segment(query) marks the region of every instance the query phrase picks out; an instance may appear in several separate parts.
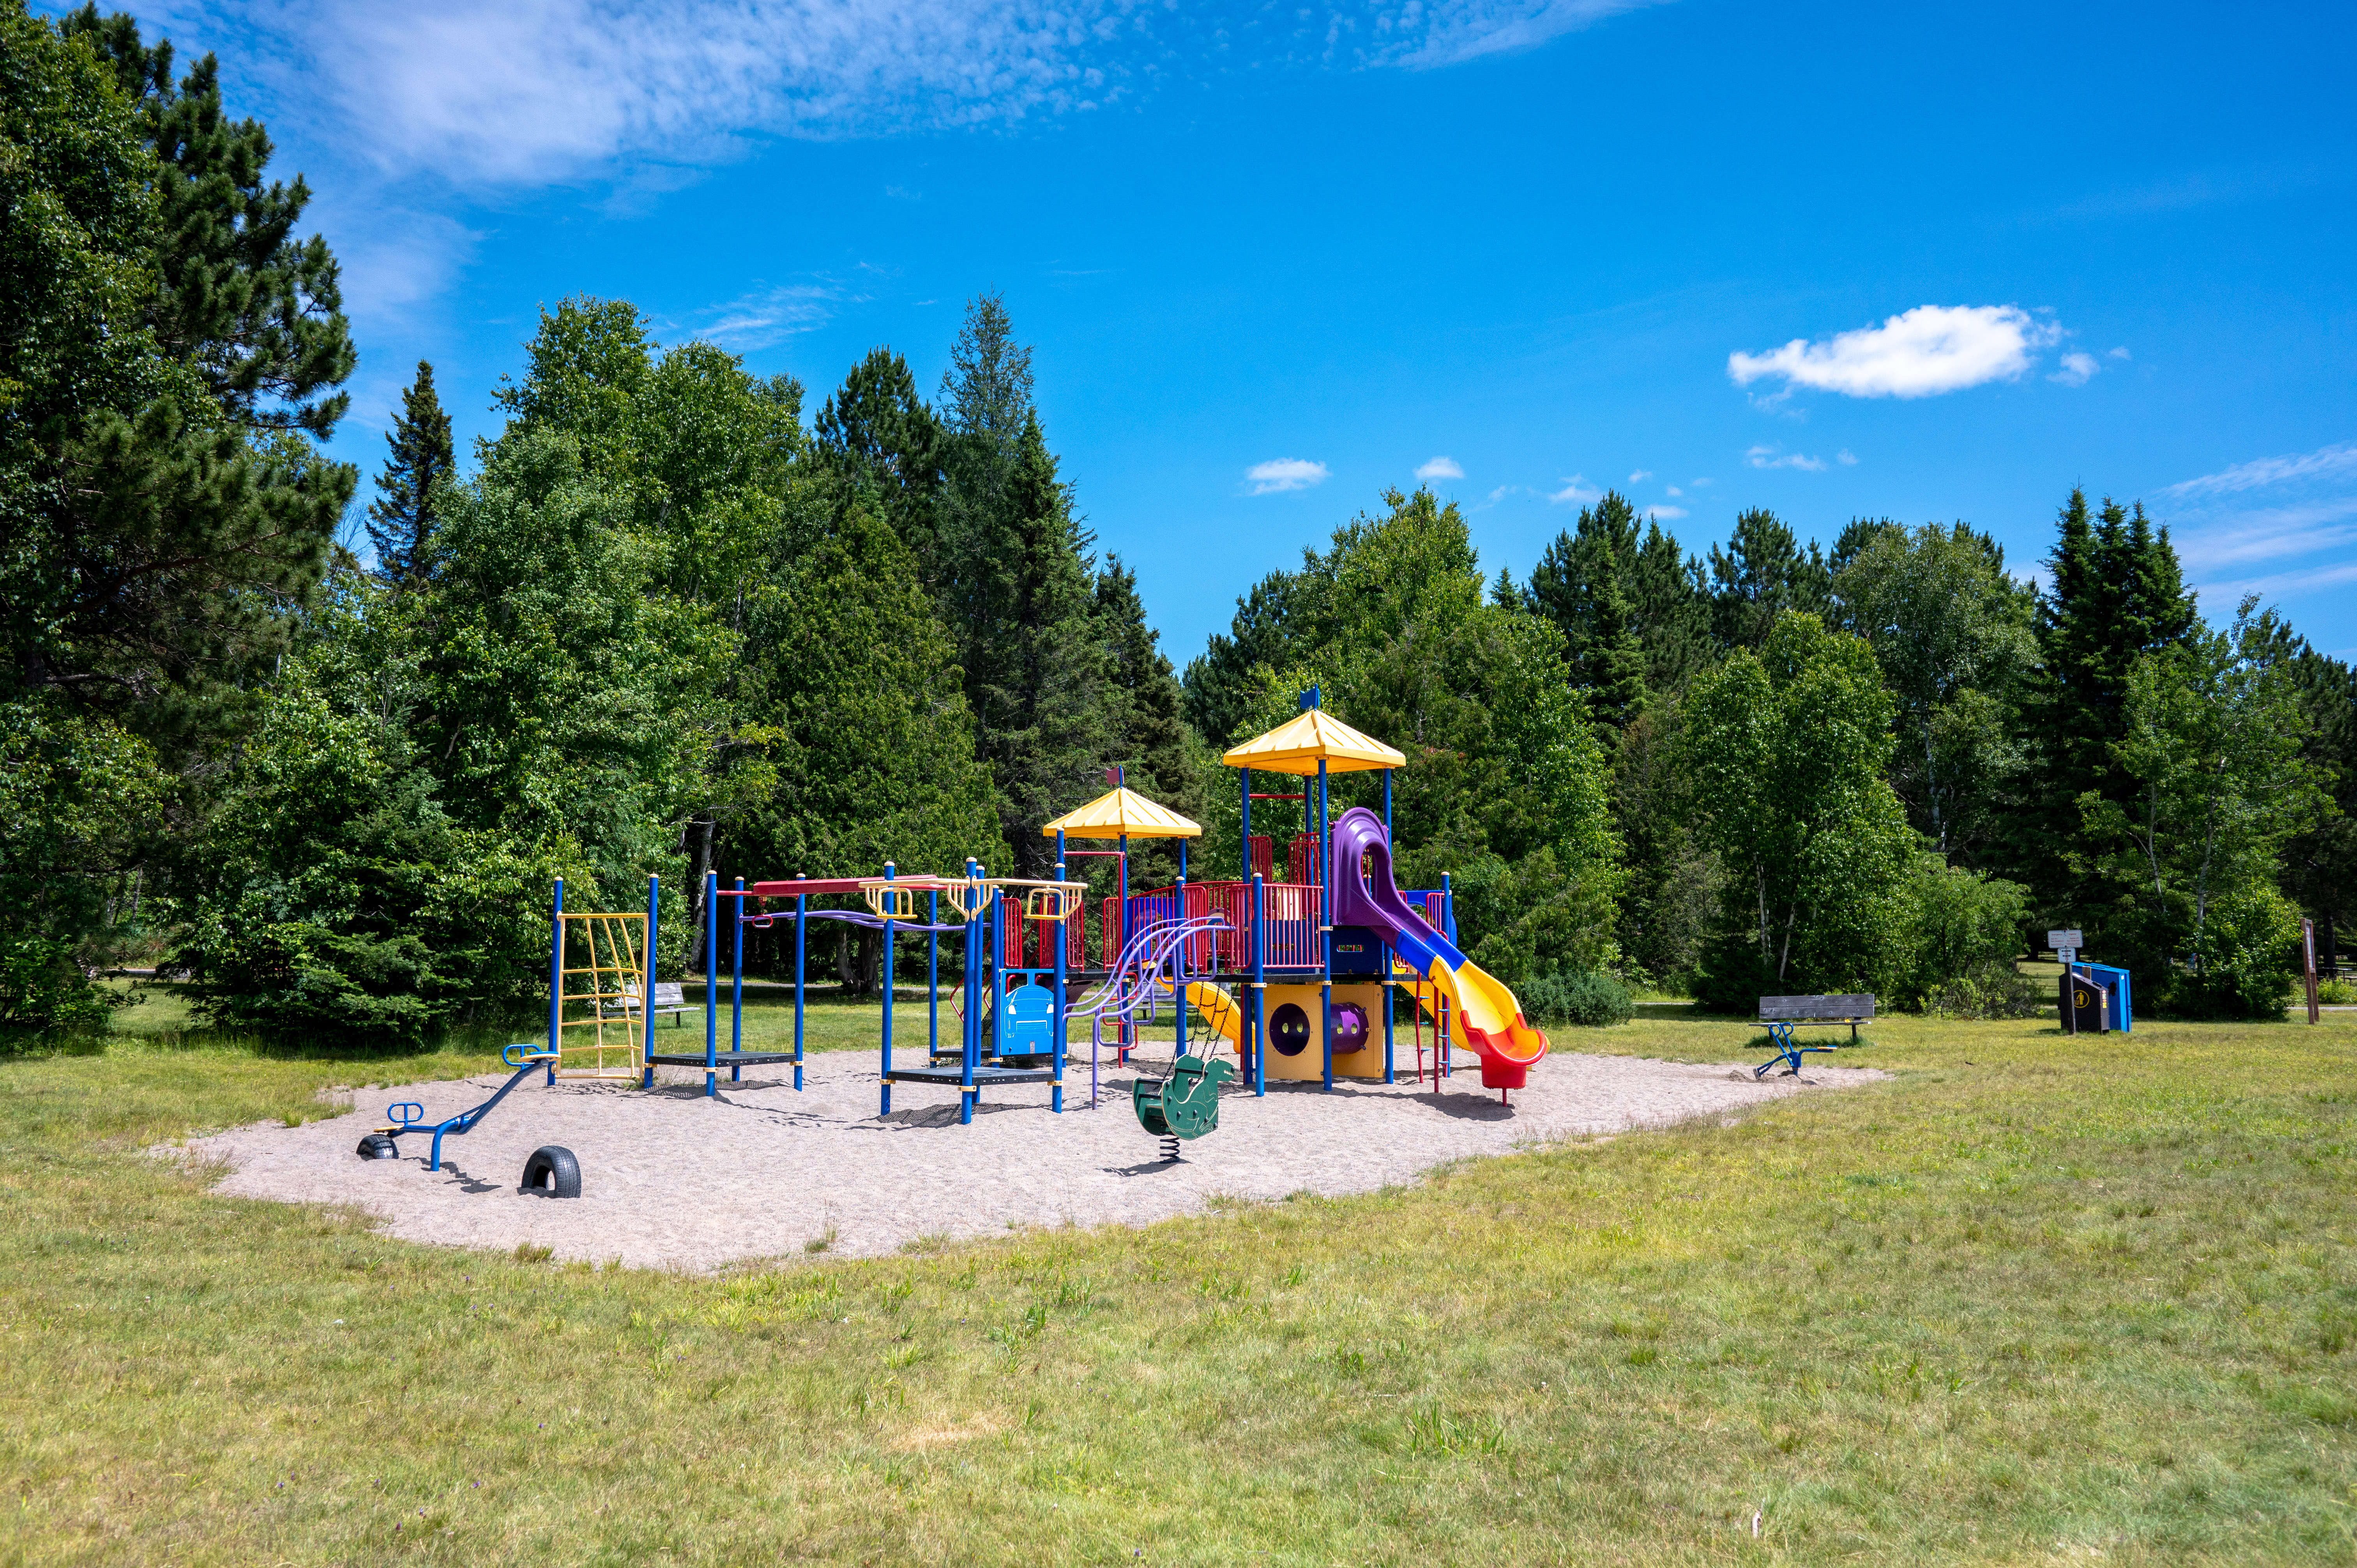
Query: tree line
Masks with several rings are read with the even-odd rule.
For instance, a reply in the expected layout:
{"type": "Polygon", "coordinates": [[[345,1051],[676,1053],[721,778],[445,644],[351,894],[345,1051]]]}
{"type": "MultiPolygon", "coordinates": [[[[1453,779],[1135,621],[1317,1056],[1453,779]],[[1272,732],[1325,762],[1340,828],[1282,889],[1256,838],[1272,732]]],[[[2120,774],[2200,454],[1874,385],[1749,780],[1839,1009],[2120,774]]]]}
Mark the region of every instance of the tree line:
{"type": "MultiPolygon", "coordinates": [[[[2010,962],[2043,921],[2084,927],[2095,954],[2136,968],[2140,1000],[2185,1013],[2279,1013],[2297,909],[2335,925],[2347,883],[2352,676],[2253,605],[2222,630],[2201,621],[2166,537],[2135,510],[2071,496],[2037,592],[1973,529],[1854,522],[1826,553],[1760,510],[1697,558],[1615,493],[1587,507],[1523,580],[1483,574],[1462,516],[1428,492],[1395,493],[1254,586],[1181,679],[1157,642],[1134,574],[1092,536],[1039,418],[1028,353],[999,295],[976,295],[930,397],[891,349],[870,352],[813,410],[792,377],[759,378],[712,343],[659,344],[627,301],[575,298],[546,310],[495,401],[500,427],[462,457],[427,364],[406,389],[376,475],[326,457],[355,361],[335,256],[300,227],[307,187],[270,179],[267,130],[225,113],[213,58],[178,72],[171,48],[90,6],[50,23],[11,0],[0,13],[0,176],[16,218],[0,245],[0,595],[8,645],[0,693],[0,1023],[21,1032],[93,1025],[121,1000],[91,976],[126,961],[181,968],[221,1024],[395,1041],[529,1007],[544,984],[546,890],[624,908],[663,874],[667,964],[699,966],[702,877],[908,868],[1048,871],[1040,822],[1101,791],[1108,768],[1207,825],[1199,867],[1236,864],[1242,816],[1220,749],[1285,717],[1311,683],[1342,718],[1408,752],[1394,800],[1404,874],[1422,886],[1451,874],[1467,947],[1545,1011],[1607,974],[1745,1009],[1760,992],[1873,989],[1899,1004],[1985,1012],[2030,1004],[2010,962]]],[[[1133,882],[1151,886],[1177,869],[1166,844],[1141,850],[1133,882]]],[[[872,983],[874,950],[828,954],[847,984],[872,983]]],[[[1361,775],[1337,781],[1343,803],[1373,799],[1361,775]]]]}

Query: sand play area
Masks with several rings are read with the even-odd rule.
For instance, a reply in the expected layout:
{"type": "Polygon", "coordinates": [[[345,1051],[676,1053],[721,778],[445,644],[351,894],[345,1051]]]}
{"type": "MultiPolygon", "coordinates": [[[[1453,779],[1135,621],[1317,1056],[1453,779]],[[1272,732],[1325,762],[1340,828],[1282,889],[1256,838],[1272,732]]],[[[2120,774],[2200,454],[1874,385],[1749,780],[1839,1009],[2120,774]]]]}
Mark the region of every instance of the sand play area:
{"type": "Polygon", "coordinates": [[[1469,1056],[1442,1090],[1344,1080],[1329,1094],[1314,1084],[1272,1084],[1265,1100],[1230,1085],[1217,1132],[1184,1145],[1184,1159],[1167,1164],[1130,1108],[1130,1068],[1107,1071],[1099,1105],[1090,1108],[1087,1062],[1067,1069],[1066,1112],[1051,1115],[1046,1084],[996,1090],[969,1126],[958,1124],[955,1089],[896,1084],[892,1116],[879,1120],[877,1068],[865,1054],[830,1052],[812,1058],[799,1093],[788,1068],[748,1069],[746,1080],[706,1101],[700,1074],[663,1069],[652,1092],[618,1083],[527,1079],[470,1133],[445,1141],[443,1171],[425,1170],[426,1137],[404,1136],[400,1160],[362,1161],[354,1147],[396,1100],[420,1101],[435,1121],[478,1104],[505,1075],[360,1092],[351,1113],[292,1128],[264,1122],[190,1142],[186,1154],[228,1166],[220,1192],[285,1201],[353,1204],[382,1218],[384,1232],[411,1240],[505,1250],[530,1241],[563,1258],[692,1270],[804,1251],[832,1231],[828,1253],[881,1254],[921,1238],[982,1238],[1031,1226],[1140,1224],[1199,1210],[1213,1197],[1274,1200],[1302,1190],[1340,1196],[1409,1181],[1445,1161],[1507,1153],[1553,1139],[1661,1126],[1883,1077],[1871,1069],[1812,1067],[1806,1079],[1751,1079],[1749,1063],[1701,1066],[1618,1057],[1553,1054],[1504,1109],[1469,1056]],[[519,1189],[530,1152],[550,1143],[573,1149],[584,1173],[582,1197],[562,1201],[519,1189]]]}

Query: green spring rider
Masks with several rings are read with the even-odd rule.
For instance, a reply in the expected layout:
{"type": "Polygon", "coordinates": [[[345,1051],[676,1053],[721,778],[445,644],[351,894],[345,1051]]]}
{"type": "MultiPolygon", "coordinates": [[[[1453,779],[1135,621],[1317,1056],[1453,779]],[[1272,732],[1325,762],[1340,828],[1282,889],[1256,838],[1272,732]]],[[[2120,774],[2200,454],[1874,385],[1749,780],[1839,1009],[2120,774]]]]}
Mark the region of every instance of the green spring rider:
{"type": "Polygon", "coordinates": [[[1237,1077],[1235,1068],[1224,1058],[1190,1054],[1178,1057],[1168,1078],[1157,1081],[1142,1077],[1133,1082],[1134,1109],[1143,1128],[1161,1139],[1163,1158],[1178,1160],[1179,1141],[1198,1138],[1217,1129],[1221,1086],[1237,1077]]]}

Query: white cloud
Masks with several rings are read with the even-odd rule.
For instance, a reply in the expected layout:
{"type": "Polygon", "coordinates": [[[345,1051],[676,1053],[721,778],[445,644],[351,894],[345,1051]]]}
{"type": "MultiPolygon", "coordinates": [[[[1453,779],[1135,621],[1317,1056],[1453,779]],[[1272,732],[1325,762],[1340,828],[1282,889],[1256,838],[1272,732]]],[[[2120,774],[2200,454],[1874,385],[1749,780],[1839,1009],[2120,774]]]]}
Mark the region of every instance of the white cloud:
{"type": "Polygon", "coordinates": [[[1647,517],[1653,520],[1673,520],[1681,519],[1690,515],[1686,509],[1666,505],[1647,506],[1645,510],[1647,517]]]}
{"type": "Polygon", "coordinates": [[[1564,488],[1548,495],[1548,501],[1558,504],[1586,504],[1601,499],[1602,491],[1589,485],[1583,475],[1576,474],[1563,480],[1564,488]]]}
{"type": "Polygon", "coordinates": [[[2245,595],[2293,598],[2329,589],[2341,594],[2357,573],[2357,443],[2344,443],[2305,453],[2256,459],[2167,487],[2160,494],[2175,504],[2168,520],[2178,552],[2191,574],[2199,574],[2198,591],[2203,603],[2231,606],[2245,595]]]}
{"type": "Polygon", "coordinates": [[[1418,69],[1443,67],[1490,55],[1533,48],[1609,17],[1666,0],[1428,0],[1422,5],[1411,0],[1395,9],[1385,4],[1372,7],[1372,27],[1379,45],[1368,54],[1376,62],[1418,69]],[[1386,48],[1380,42],[1389,32],[1403,35],[1403,42],[1386,48]]]}
{"type": "Polygon", "coordinates": [[[1708,487],[1714,482],[1709,477],[1695,478],[1688,482],[1690,486],[1697,489],[1708,487]]]}
{"type": "Polygon", "coordinates": [[[2327,478],[2357,470],[2357,442],[2330,446],[2307,454],[2258,459],[2167,487],[2161,493],[2185,497],[2241,492],[2298,480],[2327,478]]]}
{"type": "Polygon", "coordinates": [[[1844,448],[1837,453],[1835,460],[1843,466],[1857,466],[1859,460],[1849,449],[1844,448]]]}
{"type": "Polygon", "coordinates": [[[1748,466],[1760,469],[1792,468],[1811,472],[1824,472],[1829,467],[1823,458],[1798,454],[1781,454],[1775,446],[1756,444],[1743,455],[1748,466]]]}
{"type": "Polygon", "coordinates": [[[1653,477],[1651,471],[1640,469],[1633,471],[1630,474],[1628,482],[1634,484],[1642,482],[1653,477]]]}
{"type": "Polygon", "coordinates": [[[1461,479],[1466,476],[1463,468],[1452,458],[1443,456],[1435,456],[1415,469],[1415,477],[1420,480],[1450,479],[1461,479]]]}
{"type": "Polygon", "coordinates": [[[2061,356],[2059,370],[2047,379],[2067,386],[2083,386],[2093,378],[2101,369],[2100,362],[2091,354],[2075,350],[2061,356]]]}
{"type": "Polygon", "coordinates": [[[2238,513],[2217,524],[2194,526],[2178,533],[2172,541],[2186,565],[2201,571],[2303,554],[2357,542],[2357,496],[2319,502],[2238,513]]]}
{"type": "Polygon", "coordinates": [[[1735,351],[1728,358],[1728,375],[1738,387],[1770,376],[1783,378],[1786,392],[1802,386],[1857,397],[1925,397],[2019,376],[2030,368],[2037,351],[2060,340],[2061,329],[2013,306],[1947,306],[1924,305],[1888,318],[1880,327],[1853,329],[1815,343],[1798,338],[1759,356],[1735,351]]]}
{"type": "Polygon", "coordinates": [[[834,318],[835,304],[845,297],[840,289],[820,285],[784,285],[748,295],[716,310],[696,335],[739,351],[755,349],[819,328],[834,318]]]}
{"type": "Polygon", "coordinates": [[[2130,360],[2132,357],[2129,349],[2124,346],[2118,346],[2107,350],[2107,357],[2123,361],[2130,360]]]}
{"type": "Polygon", "coordinates": [[[1665,487],[1665,493],[1673,498],[1681,498],[1684,493],[1680,487],[1673,485],[1665,487]]]}
{"type": "Polygon", "coordinates": [[[322,146],[358,146],[384,171],[423,172],[459,183],[536,183],[617,175],[616,166],[705,165],[736,157],[763,136],[826,137],[1006,124],[1106,108],[1166,85],[1263,67],[1429,69],[1535,45],[1655,0],[1354,0],[1285,14],[1146,5],[1133,0],[737,0],[719,7],[683,0],[416,0],[393,6],[364,0],[157,0],[141,11],[184,47],[216,48],[263,78],[273,130],[284,134],[290,117],[310,122],[322,146]]]}
{"type": "Polygon", "coordinates": [[[1280,458],[1255,464],[1246,471],[1246,478],[1251,483],[1250,495],[1260,495],[1295,491],[1317,486],[1329,477],[1329,470],[1324,463],[1294,458],[1280,458]]]}

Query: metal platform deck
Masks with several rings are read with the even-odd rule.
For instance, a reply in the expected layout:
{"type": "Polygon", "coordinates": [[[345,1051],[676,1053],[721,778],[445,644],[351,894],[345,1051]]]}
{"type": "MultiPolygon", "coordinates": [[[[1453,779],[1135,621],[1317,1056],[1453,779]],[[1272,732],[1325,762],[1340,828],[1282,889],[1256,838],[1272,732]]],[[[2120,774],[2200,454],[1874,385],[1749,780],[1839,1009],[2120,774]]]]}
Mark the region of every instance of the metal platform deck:
{"type": "Polygon", "coordinates": [[[723,1051],[709,1058],[701,1051],[691,1053],[651,1053],[643,1058],[647,1064],[700,1069],[707,1066],[707,1059],[712,1066],[734,1068],[770,1065],[791,1064],[795,1060],[792,1052],[737,1052],[723,1051]]]}
{"type": "MultiPolygon", "coordinates": [[[[1056,1075],[1052,1069],[1017,1069],[985,1066],[975,1069],[974,1086],[1054,1081],[1056,1075]]],[[[963,1076],[961,1067],[929,1067],[920,1069],[897,1069],[885,1076],[888,1081],[926,1083],[962,1086],[963,1076]]]]}

